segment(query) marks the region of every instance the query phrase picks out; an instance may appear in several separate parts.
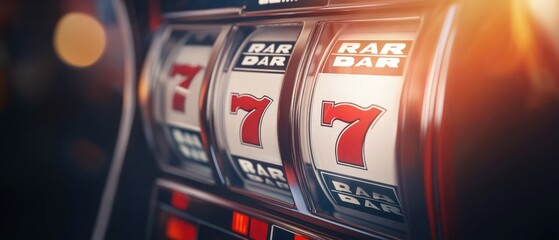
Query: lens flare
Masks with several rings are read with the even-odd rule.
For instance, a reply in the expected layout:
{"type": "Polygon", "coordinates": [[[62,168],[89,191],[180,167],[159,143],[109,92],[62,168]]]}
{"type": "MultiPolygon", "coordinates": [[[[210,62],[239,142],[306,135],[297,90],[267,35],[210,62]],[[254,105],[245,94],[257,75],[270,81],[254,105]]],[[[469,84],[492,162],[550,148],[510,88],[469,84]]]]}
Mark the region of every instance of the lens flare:
{"type": "Polygon", "coordinates": [[[103,26],[93,17],[84,13],[72,12],[62,17],[57,24],[54,35],[54,47],[59,58],[69,65],[76,67],[85,67],[90,66],[97,62],[105,50],[106,44],[106,35],[103,26]]]}

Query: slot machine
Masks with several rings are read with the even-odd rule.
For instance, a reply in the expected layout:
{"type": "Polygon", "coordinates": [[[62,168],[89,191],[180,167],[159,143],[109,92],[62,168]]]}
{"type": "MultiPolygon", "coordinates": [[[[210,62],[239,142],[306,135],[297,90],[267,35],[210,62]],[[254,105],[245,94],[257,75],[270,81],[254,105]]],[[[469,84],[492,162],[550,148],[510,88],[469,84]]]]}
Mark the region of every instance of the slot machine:
{"type": "Polygon", "coordinates": [[[517,227],[546,234],[555,224],[542,218],[558,212],[552,188],[558,179],[552,170],[556,169],[558,129],[553,122],[558,119],[558,40],[547,35],[552,29],[537,16],[544,8],[517,1],[426,1],[409,0],[387,1],[317,0],[250,0],[246,1],[158,1],[163,21],[151,41],[136,90],[145,134],[157,166],[151,198],[147,223],[146,238],[153,239],[449,239],[482,236],[517,236],[510,231],[517,227]],[[538,203],[545,203],[545,210],[525,210],[538,203]],[[540,219],[538,227],[529,224],[527,219],[540,219]]]}

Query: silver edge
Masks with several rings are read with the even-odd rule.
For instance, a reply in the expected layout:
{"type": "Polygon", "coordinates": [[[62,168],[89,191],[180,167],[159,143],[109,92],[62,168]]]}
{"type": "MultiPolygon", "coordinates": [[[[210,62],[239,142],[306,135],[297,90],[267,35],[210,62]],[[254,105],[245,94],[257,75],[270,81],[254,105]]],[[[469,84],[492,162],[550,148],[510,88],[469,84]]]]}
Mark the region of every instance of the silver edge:
{"type": "Polygon", "coordinates": [[[304,68],[300,66],[306,66],[307,47],[316,22],[312,21],[302,22],[301,30],[299,35],[284,76],[280,94],[280,101],[278,111],[278,123],[277,127],[278,135],[278,143],[283,167],[287,178],[290,189],[295,208],[300,212],[309,213],[305,202],[304,195],[302,191],[297,172],[295,169],[297,156],[292,148],[294,142],[291,136],[294,136],[294,128],[295,122],[291,120],[291,115],[297,107],[293,104],[297,101],[295,93],[299,83],[302,79],[300,73],[304,68]],[[288,129],[288,131],[282,131],[282,129],[288,129]]]}
{"type": "Polygon", "coordinates": [[[318,43],[318,39],[322,33],[324,24],[320,24],[318,20],[314,24],[313,31],[309,37],[307,48],[307,54],[299,70],[298,81],[297,85],[293,94],[294,99],[293,104],[296,105],[292,107],[294,110],[291,117],[292,125],[294,134],[291,136],[293,143],[292,150],[295,155],[293,162],[294,164],[294,168],[306,205],[306,210],[309,214],[316,213],[316,208],[311,196],[311,189],[310,185],[307,181],[309,178],[305,171],[305,159],[308,159],[309,153],[304,150],[309,146],[305,140],[306,132],[305,124],[301,124],[306,120],[304,113],[308,111],[307,104],[309,96],[312,92],[307,85],[311,82],[308,78],[313,56],[316,54],[316,48],[318,43]]]}
{"type": "MultiPolygon", "coordinates": [[[[444,46],[442,59],[440,68],[437,76],[438,80],[438,84],[436,87],[435,105],[433,111],[432,123],[434,128],[434,137],[432,149],[433,151],[437,151],[437,146],[440,139],[439,135],[443,116],[444,104],[448,72],[452,50],[451,52],[454,42],[456,33],[456,29],[454,26],[454,19],[456,18],[457,6],[453,4],[450,8],[448,18],[450,28],[446,34],[446,41],[444,46]]],[[[439,185],[439,181],[437,173],[440,166],[437,165],[437,155],[433,154],[433,182],[436,185],[433,187],[435,196],[436,196],[435,200],[440,199],[439,185]]],[[[445,231],[440,221],[436,221],[440,225],[436,226],[439,228],[439,238],[445,238],[445,231]]],[[[436,209],[438,216],[441,214],[440,205],[438,202],[436,209]]]]}
{"type": "Polygon", "coordinates": [[[128,14],[125,6],[123,2],[119,0],[113,0],[112,4],[114,8],[124,43],[124,87],[122,112],[118,136],[108,176],[103,193],[99,210],[92,235],[92,240],[99,240],[104,239],[110,218],[112,208],[118,185],[118,183],[127,148],[134,115],[135,102],[134,98],[135,82],[135,52],[132,32],[128,14]]]}
{"type": "Polygon", "coordinates": [[[170,33],[169,29],[161,26],[153,38],[152,44],[150,47],[143,66],[141,76],[139,82],[139,92],[146,91],[137,95],[146,94],[145,99],[141,98],[138,98],[143,122],[143,128],[149,147],[155,149],[154,133],[152,129],[153,121],[152,117],[153,113],[150,107],[151,99],[154,94],[152,93],[155,88],[155,81],[151,80],[156,72],[159,72],[160,65],[153,64],[159,60],[161,48],[168,37],[170,33]],[[142,89],[143,86],[146,89],[142,89]]]}
{"type": "Polygon", "coordinates": [[[212,9],[191,11],[184,11],[164,13],[162,16],[167,19],[180,20],[189,20],[220,19],[235,17],[264,17],[285,16],[297,14],[320,13],[325,13],[333,11],[342,11],[361,10],[366,9],[370,10],[389,7],[400,6],[407,4],[417,4],[419,5],[432,3],[435,1],[427,0],[403,0],[397,1],[391,0],[389,1],[378,1],[371,3],[333,3],[335,4],[329,3],[322,6],[314,6],[294,8],[277,9],[263,10],[247,11],[244,6],[212,9]]]}
{"type": "MultiPolygon", "coordinates": [[[[445,46],[444,53],[440,70],[438,77],[439,77],[439,84],[437,90],[437,95],[435,100],[436,106],[434,114],[434,122],[436,127],[439,128],[442,121],[443,114],[445,93],[447,81],[448,71],[450,63],[450,59],[452,54],[452,46],[453,48],[456,32],[456,28],[451,28],[448,36],[447,37],[447,41],[445,46]]],[[[457,6],[453,6],[451,10],[453,15],[451,21],[455,20],[454,19],[456,14],[456,10],[457,6]]]]}
{"type": "Polygon", "coordinates": [[[220,31],[214,43],[212,51],[203,80],[203,88],[201,93],[199,102],[200,104],[200,117],[202,139],[206,153],[212,159],[211,162],[212,171],[217,179],[214,179],[220,184],[225,184],[225,178],[220,165],[214,156],[213,149],[210,144],[214,143],[210,119],[208,114],[211,110],[210,106],[212,105],[211,98],[212,94],[211,89],[212,80],[218,80],[214,78],[216,71],[220,65],[218,64],[221,60],[224,45],[228,36],[232,29],[232,25],[222,25],[220,31]]]}
{"type": "Polygon", "coordinates": [[[241,15],[243,7],[232,7],[230,8],[221,8],[215,9],[199,10],[193,11],[171,12],[161,15],[165,18],[172,19],[196,19],[205,18],[226,17],[237,16],[241,15]]]}
{"type": "MultiPolygon", "coordinates": [[[[450,53],[447,53],[452,44],[451,40],[453,40],[452,29],[458,6],[455,4],[450,5],[441,30],[434,56],[429,73],[427,84],[425,88],[423,106],[421,113],[421,128],[420,132],[422,140],[428,135],[430,131],[436,131],[442,117],[442,112],[444,97],[444,92],[447,80],[446,76],[448,68],[450,53]]],[[[435,161],[432,161],[433,173],[433,190],[435,205],[434,207],[436,214],[435,218],[439,217],[440,211],[438,204],[438,192],[436,172],[437,168],[435,161]]],[[[432,234],[437,234],[439,238],[442,238],[441,231],[441,224],[437,221],[437,232],[432,234]]],[[[424,146],[428,149],[424,151],[435,151],[436,142],[431,146],[424,146]]]]}
{"type": "Polygon", "coordinates": [[[207,131],[209,144],[208,147],[216,167],[222,173],[221,178],[223,185],[229,185],[229,178],[224,173],[224,161],[228,161],[223,156],[223,143],[218,136],[220,132],[223,132],[220,126],[217,122],[221,117],[218,111],[218,106],[215,106],[221,102],[223,96],[216,94],[223,91],[222,87],[224,83],[220,83],[224,73],[222,71],[225,60],[229,58],[230,50],[233,44],[234,38],[237,33],[238,29],[235,25],[231,25],[219,47],[219,57],[214,64],[210,81],[208,86],[205,111],[206,111],[205,118],[204,127],[207,131]]]}

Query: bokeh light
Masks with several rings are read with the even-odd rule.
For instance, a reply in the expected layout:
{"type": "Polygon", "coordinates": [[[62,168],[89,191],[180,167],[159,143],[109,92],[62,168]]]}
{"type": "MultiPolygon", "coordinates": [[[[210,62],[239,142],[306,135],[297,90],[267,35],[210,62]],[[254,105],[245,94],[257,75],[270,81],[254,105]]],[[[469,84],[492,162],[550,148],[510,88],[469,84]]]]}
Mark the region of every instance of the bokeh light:
{"type": "Polygon", "coordinates": [[[106,35],[103,27],[98,20],[87,14],[75,12],[71,12],[62,17],[57,24],[54,35],[54,47],[57,54],[64,62],[72,66],[79,67],[85,67],[90,66],[97,62],[105,50],[106,44],[106,35]]]}

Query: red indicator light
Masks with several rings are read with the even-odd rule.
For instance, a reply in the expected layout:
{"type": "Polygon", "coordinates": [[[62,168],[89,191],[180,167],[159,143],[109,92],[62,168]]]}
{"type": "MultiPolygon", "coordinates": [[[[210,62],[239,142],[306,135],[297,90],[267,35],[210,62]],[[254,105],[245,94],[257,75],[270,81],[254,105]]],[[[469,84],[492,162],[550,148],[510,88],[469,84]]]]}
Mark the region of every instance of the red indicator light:
{"type": "Polygon", "coordinates": [[[191,223],[181,219],[177,217],[171,216],[167,221],[166,232],[166,236],[168,239],[179,240],[196,240],[197,230],[195,225],[191,223]]]}
{"type": "Polygon", "coordinates": [[[308,238],[298,235],[295,235],[294,240],[310,240],[308,238]]]}
{"type": "Polygon", "coordinates": [[[160,8],[159,7],[159,1],[157,0],[149,0],[148,3],[148,9],[149,28],[151,32],[155,32],[159,26],[160,26],[162,21],[160,8]]]}
{"type": "Polygon", "coordinates": [[[248,231],[248,227],[250,218],[246,215],[242,214],[238,212],[233,212],[232,227],[231,226],[232,231],[239,233],[243,235],[247,235],[248,231]]]}
{"type": "Polygon", "coordinates": [[[259,220],[254,218],[252,218],[250,222],[250,238],[256,240],[264,240],[268,239],[268,223],[259,220]]]}
{"type": "Polygon", "coordinates": [[[182,210],[186,210],[188,207],[189,202],[189,198],[188,196],[184,194],[179,192],[173,191],[172,193],[171,202],[172,206],[173,206],[178,209],[182,210]]]}

